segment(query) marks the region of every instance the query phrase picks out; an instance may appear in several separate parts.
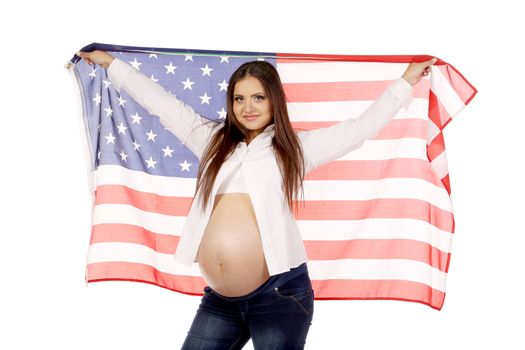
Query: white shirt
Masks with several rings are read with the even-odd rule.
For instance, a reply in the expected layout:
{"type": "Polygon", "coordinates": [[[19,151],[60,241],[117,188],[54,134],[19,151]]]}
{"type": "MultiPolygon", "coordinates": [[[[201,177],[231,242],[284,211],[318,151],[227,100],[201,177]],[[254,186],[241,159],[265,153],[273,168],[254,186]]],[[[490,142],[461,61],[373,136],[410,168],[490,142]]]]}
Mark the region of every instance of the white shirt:
{"type": "MultiPolygon", "coordinates": [[[[308,260],[306,252],[298,226],[286,202],[282,188],[282,180],[276,159],[271,148],[274,124],[271,124],[248,144],[244,142],[239,143],[234,152],[223,164],[215,180],[209,202],[204,212],[200,205],[200,192],[194,198],[173,259],[188,266],[197,261],[197,252],[210,216],[217,190],[225,179],[238,167],[243,177],[254,208],[266,261],[270,275],[286,272],[308,260]]],[[[360,147],[366,140],[374,138],[381,129],[386,126],[402,107],[407,110],[412,98],[413,87],[401,77],[391,83],[382,95],[375,101],[357,119],[348,119],[328,127],[296,132],[303,149],[306,173],[341,156],[360,147]]],[[[200,159],[207,144],[219,127],[212,128],[213,123],[204,124],[207,119],[201,116],[189,106],[172,95],[161,86],[122,60],[115,58],[107,69],[108,76],[117,92],[122,88],[139,104],[151,114],[159,117],[161,124],[174,134],[200,159]]]]}
{"type": "Polygon", "coordinates": [[[250,193],[245,183],[244,177],[242,176],[241,167],[237,167],[222,183],[218,189],[216,194],[233,193],[250,193]]]}

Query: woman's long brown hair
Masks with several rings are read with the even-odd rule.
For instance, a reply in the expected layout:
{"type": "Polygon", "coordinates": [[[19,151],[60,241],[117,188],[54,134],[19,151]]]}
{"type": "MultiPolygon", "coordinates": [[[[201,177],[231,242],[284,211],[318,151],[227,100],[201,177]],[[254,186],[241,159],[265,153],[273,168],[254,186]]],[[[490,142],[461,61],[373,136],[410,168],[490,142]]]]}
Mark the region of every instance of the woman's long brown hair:
{"type": "Polygon", "coordinates": [[[235,84],[240,80],[248,76],[255,77],[261,82],[270,101],[273,117],[273,121],[268,124],[274,123],[274,136],[272,140],[272,146],[278,162],[281,175],[283,179],[283,189],[285,193],[285,198],[291,211],[293,212],[293,197],[301,190],[302,197],[304,197],[303,182],[305,171],[303,153],[300,143],[291,125],[286,104],[286,97],[277,71],[273,65],[264,61],[251,61],[241,65],[230,77],[227,92],[227,115],[223,126],[215,133],[205,149],[198,168],[196,194],[201,190],[201,208],[204,210],[208,204],[216,177],[227,156],[234,151],[237,145],[247,137],[249,130],[236,120],[233,110],[233,97],[235,84]]]}

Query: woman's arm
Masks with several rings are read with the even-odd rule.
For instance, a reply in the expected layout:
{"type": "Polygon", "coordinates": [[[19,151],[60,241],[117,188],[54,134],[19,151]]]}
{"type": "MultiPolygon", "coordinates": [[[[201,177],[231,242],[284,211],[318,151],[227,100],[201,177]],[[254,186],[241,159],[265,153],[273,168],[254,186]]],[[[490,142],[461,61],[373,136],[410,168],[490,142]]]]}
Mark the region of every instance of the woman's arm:
{"type": "Polygon", "coordinates": [[[412,98],[413,88],[423,77],[429,74],[431,66],[437,62],[437,57],[421,62],[411,62],[401,77],[394,81],[379,98],[370,105],[365,112],[356,119],[345,120],[332,126],[297,133],[303,148],[305,163],[306,173],[317,167],[342,156],[347,153],[360,147],[366,140],[374,138],[381,129],[386,126],[402,107],[407,110],[412,98]]]}
{"type": "Polygon", "coordinates": [[[218,130],[218,128],[212,128],[218,124],[203,117],[199,114],[190,106],[179,100],[168,92],[159,84],[153,81],[127,63],[115,57],[107,69],[108,77],[117,91],[123,89],[139,104],[151,114],[159,117],[161,124],[174,134],[200,159],[207,143],[209,140],[213,131],[218,130]]]}
{"type": "Polygon", "coordinates": [[[389,123],[397,113],[402,106],[406,111],[411,102],[413,89],[411,84],[407,82],[404,78],[400,77],[392,83],[380,97],[375,101],[356,119],[348,119],[328,127],[305,131],[298,132],[298,136],[301,142],[303,148],[306,170],[308,172],[322,165],[338,158],[349,152],[358,148],[367,140],[375,137],[381,129],[389,123]]]}

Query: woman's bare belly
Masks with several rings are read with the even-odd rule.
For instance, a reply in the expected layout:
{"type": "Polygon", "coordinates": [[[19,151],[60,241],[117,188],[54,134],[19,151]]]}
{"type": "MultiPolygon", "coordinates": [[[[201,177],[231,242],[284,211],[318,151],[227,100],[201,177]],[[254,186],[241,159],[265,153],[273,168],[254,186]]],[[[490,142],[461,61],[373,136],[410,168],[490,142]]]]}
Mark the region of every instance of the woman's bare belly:
{"type": "Polygon", "coordinates": [[[249,194],[245,193],[226,193],[220,195],[216,195],[213,210],[201,241],[198,253],[198,261],[201,273],[206,283],[218,293],[225,296],[234,297],[245,295],[251,292],[261,285],[270,277],[264,255],[258,226],[249,194]]]}

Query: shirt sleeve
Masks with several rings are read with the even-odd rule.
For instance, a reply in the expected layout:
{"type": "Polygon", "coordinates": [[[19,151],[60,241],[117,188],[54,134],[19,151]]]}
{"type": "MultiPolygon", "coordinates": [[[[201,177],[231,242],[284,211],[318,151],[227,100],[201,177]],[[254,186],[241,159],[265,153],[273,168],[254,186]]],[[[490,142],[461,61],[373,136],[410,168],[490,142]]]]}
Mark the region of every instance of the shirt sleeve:
{"type": "Polygon", "coordinates": [[[153,81],[142,73],[135,69],[129,64],[115,57],[107,69],[108,78],[119,93],[122,89],[140,105],[151,114],[159,117],[161,124],[174,134],[200,159],[213,131],[217,130],[217,123],[212,120],[206,119],[199,114],[190,106],[181,101],[168,92],[159,84],[153,81]]]}
{"type": "Polygon", "coordinates": [[[306,173],[320,166],[338,158],[353,150],[359,148],[366,140],[374,138],[384,126],[388,124],[402,107],[407,111],[411,102],[413,90],[412,85],[401,77],[391,83],[381,96],[370,105],[358,118],[345,120],[328,127],[299,132],[297,133],[303,149],[303,153],[305,161],[306,173]]]}

